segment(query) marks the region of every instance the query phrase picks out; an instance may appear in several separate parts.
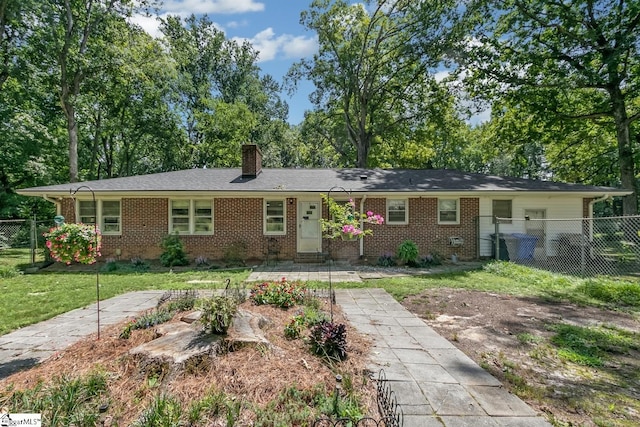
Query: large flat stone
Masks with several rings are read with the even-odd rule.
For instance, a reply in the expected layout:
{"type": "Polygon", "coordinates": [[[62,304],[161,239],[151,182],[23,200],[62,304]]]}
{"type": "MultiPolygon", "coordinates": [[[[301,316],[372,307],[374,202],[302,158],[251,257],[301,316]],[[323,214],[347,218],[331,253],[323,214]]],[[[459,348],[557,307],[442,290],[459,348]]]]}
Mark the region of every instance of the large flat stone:
{"type": "Polygon", "coordinates": [[[501,386],[468,386],[467,388],[488,414],[492,416],[503,416],[518,417],[527,416],[531,417],[536,415],[535,411],[516,396],[510,393],[501,386]]]}
{"type": "Polygon", "coordinates": [[[469,393],[465,388],[458,384],[420,383],[419,384],[423,393],[436,414],[440,416],[487,416],[486,412],[482,409],[480,405],[469,393]]]}

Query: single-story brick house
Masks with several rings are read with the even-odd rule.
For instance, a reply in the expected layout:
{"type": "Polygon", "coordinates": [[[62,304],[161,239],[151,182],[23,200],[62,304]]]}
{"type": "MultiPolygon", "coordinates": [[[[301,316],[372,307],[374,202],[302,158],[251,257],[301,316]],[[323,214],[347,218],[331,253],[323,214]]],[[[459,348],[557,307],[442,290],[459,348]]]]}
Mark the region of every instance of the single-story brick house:
{"type": "Polygon", "coordinates": [[[454,253],[461,259],[475,259],[491,256],[491,244],[487,238],[494,230],[490,217],[582,218],[591,216],[594,201],[607,197],[627,195],[627,191],[612,188],[501,177],[447,170],[287,169],[261,169],[261,151],[254,145],[243,145],[242,168],[216,169],[196,169],[22,189],[19,194],[42,197],[56,204],[57,211],[69,221],[93,223],[96,217],[103,236],[103,257],[156,259],[161,254],[160,241],[169,233],[178,232],[191,259],[202,256],[212,260],[223,258],[226,248],[239,243],[245,246],[247,260],[264,260],[270,252],[276,252],[279,259],[304,261],[323,258],[329,254],[333,259],[364,260],[374,263],[381,254],[394,253],[401,242],[409,238],[418,244],[421,255],[436,252],[448,258],[454,253]],[[358,209],[382,214],[385,219],[384,225],[364,225],[373,229],[373,235],[357,241],[328,240],[322,237],[319,218],[328,216],[320,196],[331,191],[334,200],[353,198],[358,209]],[[92,194],[88,188],[95,194],[97,213],[94,209],[92,194]],[[481,216],[490,220],[480,222],[481,216]]]}

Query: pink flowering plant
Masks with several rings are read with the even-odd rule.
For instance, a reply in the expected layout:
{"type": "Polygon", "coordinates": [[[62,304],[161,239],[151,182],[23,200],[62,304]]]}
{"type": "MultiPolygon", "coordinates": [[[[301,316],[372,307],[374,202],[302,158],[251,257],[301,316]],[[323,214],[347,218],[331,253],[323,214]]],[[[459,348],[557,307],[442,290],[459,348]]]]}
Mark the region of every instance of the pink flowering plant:
{"type": "Polygon", "coordinates": [[[92,225],[77,223],[66,223],[57,227],[51,228],[48,233],[42,234],[46,239],[46,245],[50,252],[53,259],[59,262],[63,262],[68,265],[75,261],[84,264],[91,264],[95,263],[100,254],[101,241],[102,237],[100,231],[92,225]]]}
{"type": "Polygon", "coordinates": [[[283,277],[280,281],[264,282],[254,284],[250,291],[250,298],[255,305],[275,305],[284,309],[303,303],[306,293],[306,285],[300,282],[290,281],[283,277]]]}
{"type": "Polygon", "coordinates": [[[331,238],[331,239],[340,237],[349,239],[358,238],[373,234],[373,230],[362,228],[365,223],[382,225],[384,222],[384,217],[371,211],[364,213],[356,213],[356,206],[354,200],[350,199],[345,203],[339,203],[326,195],[322,195],[324,202],[328,207],[329,213],[329,219],[320,219],[321,226],[324,233],[324,237],[331,238]]]}

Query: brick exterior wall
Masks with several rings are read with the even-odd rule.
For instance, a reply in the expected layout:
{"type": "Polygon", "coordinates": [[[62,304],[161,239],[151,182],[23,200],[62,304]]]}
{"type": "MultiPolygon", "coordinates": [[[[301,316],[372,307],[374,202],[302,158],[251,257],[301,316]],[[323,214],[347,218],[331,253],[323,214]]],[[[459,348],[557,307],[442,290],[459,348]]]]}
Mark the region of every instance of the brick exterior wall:
{"type": "MultiPolygon", "coordinates": [[[[375,263],[380,255],[387,254],[395,255],[398,247],[404,240],[412,240],[417,244],[421,258],[430,254],[437,253],[449,259],[452,254],[456,254],[460,260],[478,259],[476,243],[477,239],[477,218],[479,214],[479,198],[460,198],[460,224],[452,225],[439,225],[437,220],[438,210],[438,199],[430,197],[408,198],[409,214],[409,223],[405,225],[393,225],[389,224],[379,225],[365,224],[365,228],[373,230],[373,235],[364,238],[364,261],[368,263],[375,263]],[[449,237],[461,237],[465,240],[461,247],[450,247],[449,242],[449,237]]],[[[345,259],[353,261],[359,259],[359,241],[345,242],[336,239],[329,242],[326,238],[323,242],[323,251],[330,254],[333,259],[345,259]]],[[[366,198],[363,211],[369,211],[386,216],[386,198],[366,198]]],[[[359,209],[361,200],[355,198],[356,208],[359,209]]],[[[325,206],[323,214],[326,218],[328,214],[325,206]]]]}
{"type": "MultiPolygon", "coordinates": [[[[296,258],[297,248],[297,198],[286,198],[286,236],[268,236],[263,234],[263,197],[249,198],[214,198],[214,235],[180,235],[190,260],[203,256],[211,260],[224,260],[225,252],[231,245],[239,244],[246,247],[246,258],[250,261],[265,260],[270,239],[279,250],[278,258],[282,260],[292,260],[296,258]]],[[[454,252],[462,260],[477,259],[476,246],[477,237],[476,219],[479,213],[479,198],[460,198],[460,225],[437,225],[437,197],[415,197],[408,199],[409,225],[365,225],[375,233],[364,238],[364,262],[375,263],[380,255],[387,253],[394,254],[402,241],[410,239],[417,243],[421,256],[436,252],[449,259],[454,252]],[[461,247],[453,248],[448,244],[451,236],[462,237],[465,244],[461,247]]],[[[169,220],[169,198],[164,198],[121,198],[122,235],[103,235],[102,258],[116,257],[118,249],[122,260],[137,257],[145,259],[158,259],[162,251],[159,245],[168,232],[169,220]]],[[[360,244],[357,240],[348,242],[323,239],[323,252],[330,253],[332,258],[355,261],[359,259],[360,244]]],[[[366,198],[365,209],[386,216],[386,198],[366,198]]],[[[61,212],[69,222],[75,221],[75,207],[72,199],[64,199],[61,204],[61,212]]],[[[360,207],[360,200],[356,200],[356,207],[360,207]]],[[[323,213],[327,217],[326,205],[323,213]]]]}

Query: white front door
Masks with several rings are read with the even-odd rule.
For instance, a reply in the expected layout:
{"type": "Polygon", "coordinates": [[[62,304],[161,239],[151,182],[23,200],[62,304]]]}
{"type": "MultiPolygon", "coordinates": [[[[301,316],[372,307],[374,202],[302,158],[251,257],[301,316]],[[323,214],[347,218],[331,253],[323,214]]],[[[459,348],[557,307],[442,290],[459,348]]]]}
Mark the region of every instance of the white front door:
{"type": "Polygon", "coordinates": [[[298,220],[297,251],[300,253],[314,253],[321,252],[322,239],[321,238],[321,229],[319,220],[321,215],[322,205],[321,201],[298,201],[298,220]]]}

